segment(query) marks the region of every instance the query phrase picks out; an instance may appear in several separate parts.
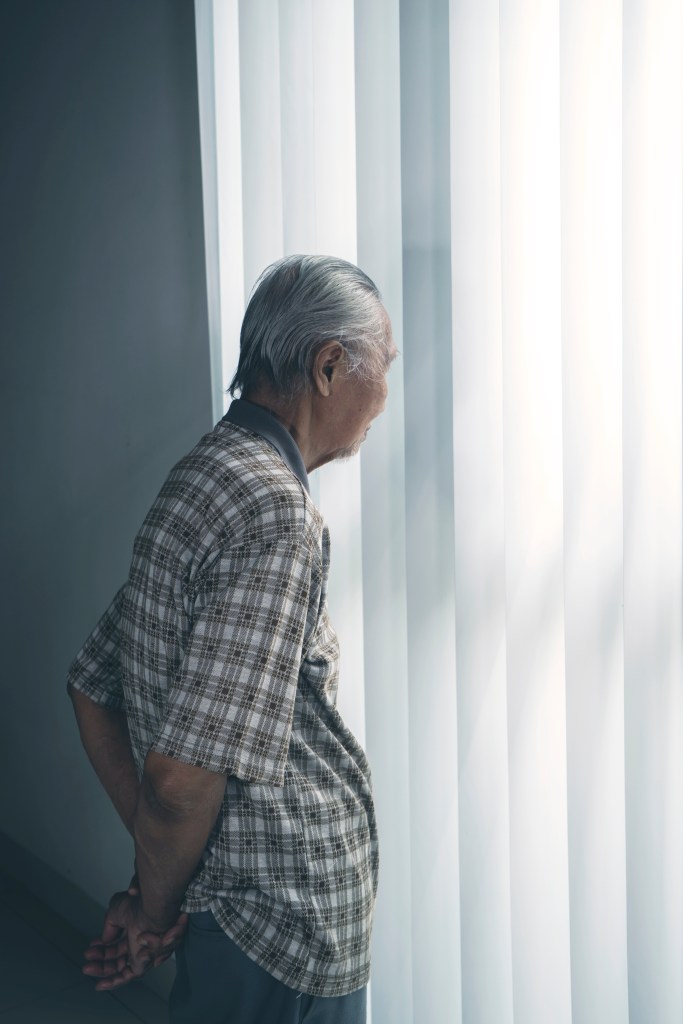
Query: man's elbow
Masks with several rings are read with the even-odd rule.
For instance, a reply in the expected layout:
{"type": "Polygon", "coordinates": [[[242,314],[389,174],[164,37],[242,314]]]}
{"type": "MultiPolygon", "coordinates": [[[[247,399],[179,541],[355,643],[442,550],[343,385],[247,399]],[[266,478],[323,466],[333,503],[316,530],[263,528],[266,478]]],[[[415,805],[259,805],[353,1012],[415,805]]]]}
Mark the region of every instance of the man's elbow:
{"type": "Polygon", "coordinates": [[[96,704],[81,691],[76,688],[70,681],[67,685],[67,693],[71,701],[72,707],[79,726],[81,730],[88,725],[98,709],[96,704]]]}
{"type": "Polygon", "coordinates": [[[141,783],[141,792],[151,812],[160,819],[179,820],[195,815],[201,807],[210,812],[217,811],[223,798],[227,777],[197,766],[185,764],[150,750],[146,758],[141,783]]]}

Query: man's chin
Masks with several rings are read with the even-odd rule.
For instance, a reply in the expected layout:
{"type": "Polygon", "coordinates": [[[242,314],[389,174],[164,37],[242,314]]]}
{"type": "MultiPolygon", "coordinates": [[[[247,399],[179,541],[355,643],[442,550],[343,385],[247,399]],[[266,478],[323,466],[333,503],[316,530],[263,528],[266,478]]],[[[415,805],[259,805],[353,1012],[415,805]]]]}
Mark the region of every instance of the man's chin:
{"type": "Polygon", "coordinates": [[[334,461],[344,461],[353,458],[360,451],[364,438],[362,438],[347,448],[339,450],[334,457],[334,461]]]}

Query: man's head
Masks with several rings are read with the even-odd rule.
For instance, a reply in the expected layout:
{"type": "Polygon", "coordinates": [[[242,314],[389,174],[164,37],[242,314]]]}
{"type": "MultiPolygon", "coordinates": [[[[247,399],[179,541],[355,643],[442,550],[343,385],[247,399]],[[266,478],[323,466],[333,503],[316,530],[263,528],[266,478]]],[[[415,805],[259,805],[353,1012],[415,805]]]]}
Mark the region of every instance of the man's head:
{"type": "Polygon", "coordinates": [[[300,447],[309,471],[334,459],[346,458],[358,452],[373,419],[383,410],[387,394],[386,373],[395,354],[390,322],[375,284],[354,265],[333,257],[296,255],[285,258],[268,267],[258,281],[246,311],[242,327],[239,365],[229,390],[233,394],[238,388],[243,397],[267,408],[283,422],[300,447]]]}
{"type": "Polygon", "coordinates": [[[252,391],[265,387],[284,398],[293,398],[314,387],[313,371],[316,356],[326,342],[335,341],[342,347],[346,372],[360,380],[371,381],[383,376],[394,352],[390,323],[376,286],[357,266],[340,259],[326,256],[294,255],[283,258],[267,268],[257,282],[246,311],[241,330],[239,364],[229,389],[233,396],[238,389],[245,398],[252,391]]]}

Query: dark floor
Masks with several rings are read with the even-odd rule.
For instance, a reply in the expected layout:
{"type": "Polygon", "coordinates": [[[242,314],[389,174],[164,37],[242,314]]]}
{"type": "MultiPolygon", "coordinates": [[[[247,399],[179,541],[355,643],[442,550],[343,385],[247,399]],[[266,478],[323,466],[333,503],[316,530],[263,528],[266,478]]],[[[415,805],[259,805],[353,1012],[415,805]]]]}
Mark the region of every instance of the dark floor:
{"type": "Polygon", "coordinates": [[[93,980],[81,974],[82,954],[88,940],[15,881],[0,872],[0,1024],[96,1024],[101,1021],[122,1024],[138,1021],[147,1024],[166,1024],[167,1018],[164,1001],[140,982],[127,985],[112,993],[95,992],[93,980]]]}

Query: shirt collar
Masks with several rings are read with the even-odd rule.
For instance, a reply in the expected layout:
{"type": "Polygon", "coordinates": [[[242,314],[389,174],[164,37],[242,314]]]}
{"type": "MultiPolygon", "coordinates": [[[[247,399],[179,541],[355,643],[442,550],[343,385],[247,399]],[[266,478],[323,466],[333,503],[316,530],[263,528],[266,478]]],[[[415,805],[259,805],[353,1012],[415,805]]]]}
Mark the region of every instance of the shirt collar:
{"type": "Polygon", "coordinates": [[[279,420],[266,409],[245,399],[234,399],[222,420],[243,428],[259,435],[276,449],[291,471],[296,475],[307,491],[310,490],[308,477],[301,453],[293,438],[279,420]]]}

